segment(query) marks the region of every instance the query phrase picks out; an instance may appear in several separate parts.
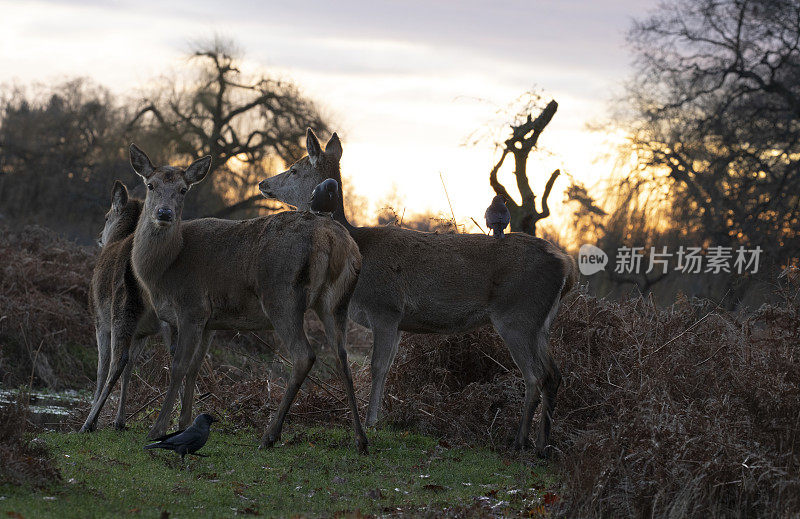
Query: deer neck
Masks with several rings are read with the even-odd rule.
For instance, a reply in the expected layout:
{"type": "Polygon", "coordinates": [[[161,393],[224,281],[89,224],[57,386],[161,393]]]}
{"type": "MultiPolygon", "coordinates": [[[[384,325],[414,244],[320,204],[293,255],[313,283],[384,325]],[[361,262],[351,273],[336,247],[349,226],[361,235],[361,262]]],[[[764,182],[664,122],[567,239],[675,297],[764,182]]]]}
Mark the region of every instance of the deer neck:
{"type": "Polygon", "coordinates": [[[183,239],[181,229],[182,223],[180,219],[174,224],[166,228],[156,226],[143,210],[139,219],[134,236],[131,257],[133,269],[135,274],[149,292],[156,286],[165,272],[175,261],[183,248],[183,239]]]}
{"type": "Polygon", "coordinates": [[[356,228],[351,225],[346,216],[344,209],[343,196],[344,198],[344,188],[341,177],[340,165],[337,161],[330,169],[327,176],[334,179],[338,182],[339,186],[338,198],[337,201],[336,208],[332,214],[333,219],[342,224],[350,233],[356,228]]]}
{"type": "Polygon", "coordinates": [[[122,240],[134,233],[142,212],[142,201],[137,199],[132,199],[125,207],[119,221],[104,247],[108,245],[122,240]]]}

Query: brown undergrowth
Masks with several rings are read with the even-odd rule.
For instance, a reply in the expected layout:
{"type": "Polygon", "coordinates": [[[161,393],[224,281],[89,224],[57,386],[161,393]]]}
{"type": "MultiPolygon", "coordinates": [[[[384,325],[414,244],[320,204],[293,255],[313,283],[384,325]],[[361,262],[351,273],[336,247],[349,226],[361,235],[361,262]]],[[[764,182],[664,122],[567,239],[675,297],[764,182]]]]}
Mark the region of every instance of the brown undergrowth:
{"type": "MultiPolygon", "coordinates": [[[[753,516],[786,518],[800,509],[800,306],[796,271],[789,271],[775,282],[783,302],[762,307],[751,313],[731,314],[710,301],[682,298],[664,309],[646,298],[610,302],[576,290],[564,300],[551,334],[551,350],[564,375],[554,418],[552,467],[561,474],[561,512],[568,516],[661,517],[753,516]]],[[[405,335],[389,378],[385,398],[385,423],[443,437],[452,443],[479,444],[505,449],[517,425],[524,386],[501,340],[490,327],[453,336],[405,335]]],[[[225,333],[218,336],[198,378],[198,409],[223,414],[226,426],[263,428],[282,396],[290,367],[285,350],[271,333],[258,335],[225,333]]],[[[44,262],[27,274],[3,274],[3,287],[53,294],[54,300],[26,307],[28,315],[41,315],[36,342],[65,327],[70,330],[57,336],[81,337],[86,331],[70,305],[69,273],[47,282],[44,262]],[[47,286],[60,283],[61,290],[46,291],[47,286]],[[74,330],[68,326],[70,320],[80,324],[74,330]]],[[[332,357],[325,348],[289,416],[290,422],[348,424],[345,401],[332,357]]],[[[165,348],[155,346],[145,352],[133,378],[128,420],[151,424],[167,383],[170,360],[165,348]]],[[[352,325],[349,340],[355,383],[363,415],[370,388],[368,364],[369,332],[352,325]]],[[[4,302],[0,332],[13,330],[26,316],[4,302]]],[[[29,250],[49,251],[25,240],[13,251],[24,265],[29,250]]],[[[309,319],[308,330],[318,350],[323,339],[319,323],[309,319]]],[[[74,272],[85,273],[91,269],[91,255],[75,259],[74,272]]],[[[99,425],[110,423],[114,402],[109,402],[99,425]]],[[[83,346],[94,352],[91,337],[83,346]]],[[[81,408],[75,426],[86,416],[81,408]]],[[[69,255],[60,261],[72,265],[69,255]]]]}
{"type": "Polygon", "coordinates": [[[39,226],[27,226],[17,229],[0,226],[0,383],[9,386],[27,384],[33,371],[35,385],[56,389],[86,385],[95,369],[95,353],[93,324],[88,312],[88,293],[95,252],[94,248],[79,246],[58,236],[55,232],[39,226]]]}
{"type": "MultiPolygon", "coordinates": [[[[564,374],[551,438],[556,450],[555,460],[564,485],[563,513],[570,516],[681,517],[738,516],[786,517],[800,510],[800,308],[797,287],[784,277],[778,290],[784,297],[784,304],[766,305],[748,315],[732,315],[708,301],[681,299],[669,308],[659,308],[646,298],[615,302],[597,299],[580,291],[565,300],[551,334],[551,349],[564,374]]],[[[503,447],[517,427],[523,387],[504,345],[492,330],[486,329],[455,337],[409,336],[403,342],[387,389],[397,397],[388,399],[391,418],[424,431],[464,441],[503,447]]]]}
{"type": "Polygon", "coordinates": [[[51,457],[43,445],[30,438],[26,433],[28,426],[28,408],[25,394],[20,394],[17,401],[9,405],[0,406],[0,484],[27,484],[40,487],[60,478],[60,474],[51,457]]]}
{"type": "MultiPolygon", "coordinates": [[[[561,511],[568,516],[681,517],[736,516],[785,517],[800,508],[800,309],[797,286],[782,281],[784,304],[766,305],[748,315],[732,315],[708,301],[681,299],[669,308],[658,308],[646,297],[618,302],[600,300],[578,290],[565,300],[551,333],[551,348],[564,374],[552,436],[554,451],[553,467],[562,474],[561,511]]],[[[452,442],[506,449],[517,426],[524,386],[502,341],[490,327],[454,336],[409,335],[404,338],[387,384],[385,423],[445,438],[452,442]]],[[[283,394],[289,361],[278,358],[272,365],[254,362],[247,374],[207,363],[199,383],[201,406],[223,414],[233,426],[264,427],[283,394]]],[[[290,422],[348,424],[345,400],[330,357],[321,354],[322,370],[315,369],[290,414],[290,422]]],[[[371,384],[365,361],[352,365],[363,415],[371,384]]],[[[153,380],[151,391],[134,399],[142,403],[157,395],[166,382],[167,357],[162,352],[162,380],[153,380]]],[[[272,338],[264,348],[283,351],[272,338]]],[[[351,341],[364,345],[366,337],[351,337],[351,341]]]]}

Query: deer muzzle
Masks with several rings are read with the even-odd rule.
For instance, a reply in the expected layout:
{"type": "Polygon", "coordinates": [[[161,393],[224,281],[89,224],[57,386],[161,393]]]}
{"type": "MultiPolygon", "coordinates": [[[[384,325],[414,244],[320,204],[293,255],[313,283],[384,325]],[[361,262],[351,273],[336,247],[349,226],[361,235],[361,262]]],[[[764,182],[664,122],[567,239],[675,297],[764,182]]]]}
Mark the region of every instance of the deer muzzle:
{"type": "Polygon", "coordinates": [[[260,182],[258,186],[260,191],[262,195],[268,198],[273,198],[273,193],[269,190],[268,179],[265,179],[260,182]]]}
{"type": "Polygon", "coordinates": [[[156,213],[156,217],[159,222],[169,223],[174,220],[174,211],[171,209],[162,207],[158,209],[156,213]]]}

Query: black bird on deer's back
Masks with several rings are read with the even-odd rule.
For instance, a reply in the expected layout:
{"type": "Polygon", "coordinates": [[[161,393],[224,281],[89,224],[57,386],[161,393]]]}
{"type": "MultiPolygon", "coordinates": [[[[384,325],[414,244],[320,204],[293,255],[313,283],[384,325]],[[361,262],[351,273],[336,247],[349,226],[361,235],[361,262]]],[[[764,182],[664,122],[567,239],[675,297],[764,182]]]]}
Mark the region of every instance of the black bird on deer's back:
{"type": "Polygon", "coordinates": [[[163,449],[172,450],[181,455],[182,461],[188,453],[203,456],[195,453],[204,446],[209,436],[211,423],[218,421],[211,414],[203,413],[196,418],[191,426],[184,430],[170,434],[158,439],[160,441],[145,446],[144,450],[158,448],[163,449]]]}
{"type": "Polygon", "coordinates": [[[501,195],[497,195],[493,199],[485,214],[486,224],[493,232],[494,238],[500,238],[503,236],[505,228],[509,225],[511,218],[510,213],[506,205],[505,198],[501,195]]]}
{"type": "Polygon", "coordinates": [[[335,179],[329,178],[317,185],[313,190],[311,199],[310,208],[313,212],[322,213],[333,213],[337,206],[338,194],[339,188],[338,183],[335,179]]]}

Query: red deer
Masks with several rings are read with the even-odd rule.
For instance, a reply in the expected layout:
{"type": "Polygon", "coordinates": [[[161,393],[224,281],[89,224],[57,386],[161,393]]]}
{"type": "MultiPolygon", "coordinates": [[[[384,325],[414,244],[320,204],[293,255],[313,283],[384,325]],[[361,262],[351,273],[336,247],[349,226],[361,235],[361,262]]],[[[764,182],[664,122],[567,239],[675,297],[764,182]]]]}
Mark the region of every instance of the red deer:
{"type": "MultiPolygon", "coordinates": [[[[279,439],[284,419],[301,385],[314,363],[315,355],[304,332],[303,321],[306,309],[313,309],[323,322],[329,342],[334,345],[351,412],[356,444],[359,452],[367,453],[367,440],[360,423],[345,346],[348,304],[360,270],[361,258],[358,248],[343,226],[332,220],[309,213],[285,212],[270,216],[241,221],[207,218],[184,222],[181,218],[185,195],[192,185],[203,180],[209,171],[211,158],[207,156],[197,160],[185,169],[169,166],[155,167],[143,151],[131,144],[130,152],[132,168],[142,177],[147,189],[144,206],[134,234],[131,260],[134,272],[159,317],[178,329],[178,338],[163,407],[148,436],[155,439],[165,433],[178,389],[185,377],[185,396],[190,403],[199,364],[191,361],[206,354],[201,341],[210,331],[219,329],[256,330],[273,326],[288,349],[293,363],[293,370],[278,411],[262,437],[261,447],[270,447],[279,439]]],[[[179,427],[187,427],[191,421],[191,409],[182,408],[179,427]]]]}
{"type": "Polygon", "coordinates": [[[116,180],[112,193],[112,204],[105,216],[105,223],[98,242],[101,248],[93,273],[90,290],[90,304],[94,315],[98,353],[97,384],[90,413],[80,431],[88,432],[95,429],[98,416],[118,378],[122,376],[120,395],[114,427],[118,429],[125,428],[124,407],[134,358],[142,348],[148,337],[161,331],[166,344],[171,344],[171,334],[168,326],[161,326],[154,314],[142,297],[141,290],[133,274],[130,263],[133,234],[143,207],[143,201],[129,197],[126,187],[116,180]]]}
{"type": "Polygon", "coordinates": [[[539,455],[546,456],[553,412],[561,375],[548,350],[549,329],[562,298],[576,282],[577,270],[572,258],[547,241],[520,233],[510,233],[499,239],[477,234],[443,234],[418,232],[394,226],[380,227],[353,227],[347,219],[344,210],[340,162],[343,147],[335,132],[324,149],[310,128],[307,133],[307,155],[296,162],[287,170],[261,182],[258,187],[264,196],[295,206],[300,210],[308,209],[310,195],[315,186],[331,177],[340,185],[338,205],[332,216],[347,228],[362,253],[362,269],[351,301],[350,315],[355,321],[372,329],[374,338],[371,366],[372,388],[366,420],[368,426],[374,425],[378,418],[387,374],[397,351],[401,331],[449,334],[463,332],[491,322],[503,339],[525,380],[526,389],[521,421],[512,448],[521,449],[527,445],[532,418],[541,398],[543,410],[536,446],[539,455]]]}

